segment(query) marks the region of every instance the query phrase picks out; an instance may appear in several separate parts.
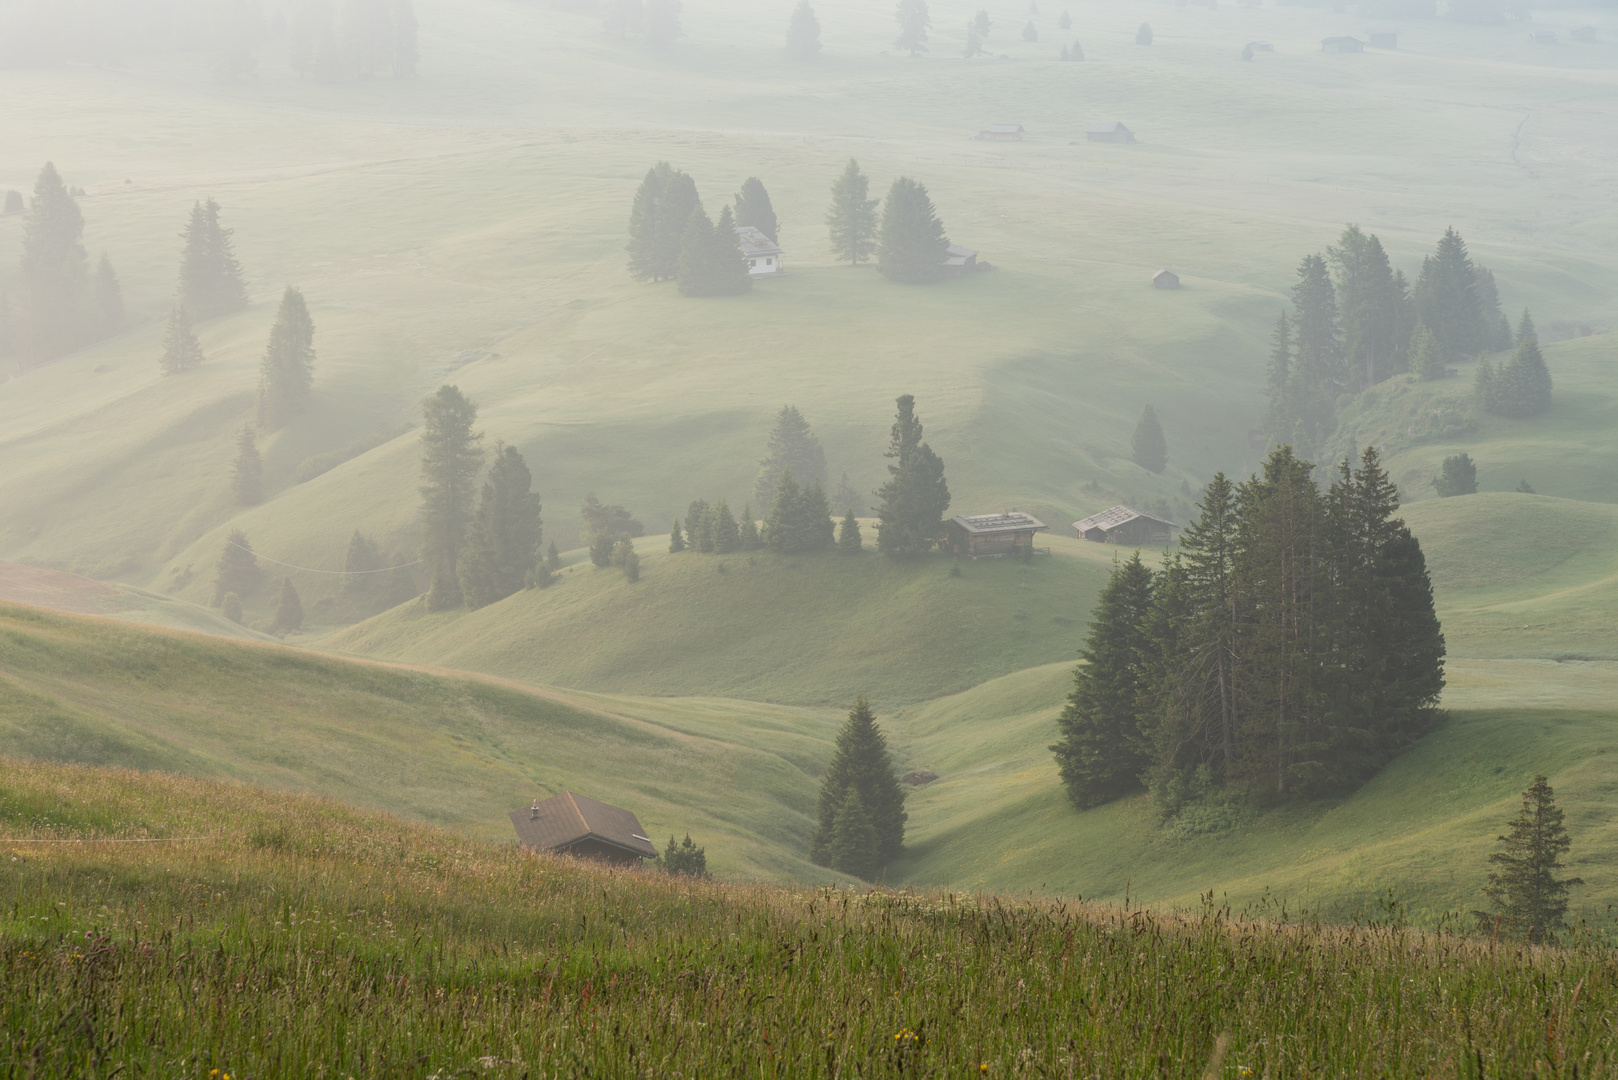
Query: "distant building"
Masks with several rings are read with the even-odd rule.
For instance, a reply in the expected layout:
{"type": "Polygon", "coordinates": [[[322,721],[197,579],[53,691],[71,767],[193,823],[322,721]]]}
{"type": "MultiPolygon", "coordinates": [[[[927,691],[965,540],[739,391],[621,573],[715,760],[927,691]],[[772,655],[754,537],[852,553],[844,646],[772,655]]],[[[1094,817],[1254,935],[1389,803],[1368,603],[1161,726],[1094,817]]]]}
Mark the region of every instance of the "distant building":
{"type": "Polygon", "coordinates": [[[1366,30],[1368,43],[1372,48],[1397,50],[1397,32],[1390,30],[1366,30]]]}
{"type": "Polygon", "coordinates": [[[1180,285],[1180,277],[1172,271],[1165,268],[1158,271],[1152,278],[1154,288],[1161,289],[1178,289],[1180,285]]]}
{"type": "Polygon", "coordinates": [[[1121,122],[1117,121],[1100,121],[1087,124],[1086,133],[1087,141],[1098,142],[1132,143],[1136,141],[1134,133],[1121,122]]]}
{"type": "Polygon", "coordinates": [[[1579,28],[1573,29],[1570,33],[1571,38],[1576,41],[1586,43],[1592,43],[1596,42],[1598,33],[1597,28],[1590,26],[1584,26],[1579,28]]]}
{"type": "Polygon", "coordinates": [[[975,138],[990,141],[1021,141],[1026,130],[1021,124],[996,124],[980,132],[975,138]]]}
{"type": "Polygon", "coordinates": [[[1538,44],[1557,44],[1557,36],[1554,32],[1544,31],[1533,31],[1528,34],[1528,39],[1532,42],[1538,44]]]}
{"type": "Polygon", "coordinates": [[[1124,505],[1119,505],[1072,524],[1078,538],[1098,542],[1129,545],[1164,546],[1170,542],[1176,524],[1124,505]]]}
{"type": "Polygon", "coordinates": [[[1274,48],[1272,43],[1265,41],[1254,41],[1248,43],[1247,47],[1251,49],[1255,52],[1273,52],[1274,48]]]}
{"type": "Polygon", "coordinates": [[[947,255],[945,263],[945,273],[950,276],[964,276],[975,271],[979,268],[977,251],[958,245],[950,245],[947,250],[947,255]]]}
{"type": "Polygon", "coordinates": [[[741,226],[735,228],[738,248],[746,258],[750,275],[758,276],[784,273],[783,249],[754,226],[741,226]]]}
{"type": "Polygon", "coordinates": [[[656,857],[658,853],[633,812],[569,792],[533,804],[527,809],[513,812],[510,816],[521,845],[534,850],[596,859],[622,865],[638,865],[641,859],[656,857]]]}
{"type": "Polygon", "coordinates": [[[1336,36],[1323,39],[1321,43],[1323,52],[1332,53],[1359,53],[1364,51],[1364,43],[1358,39],[1347,36],[1336,36]]]}
{"type": "Polygon", "coordinates": [[[1031,549],[1035,533],[1047,529],[1046,525],[1030,515],[1016,511],[1004,511],[998,514],[955,517],[947,525],[947,546],[954,555],[972,558],[1019,556],[1031,549]]]}

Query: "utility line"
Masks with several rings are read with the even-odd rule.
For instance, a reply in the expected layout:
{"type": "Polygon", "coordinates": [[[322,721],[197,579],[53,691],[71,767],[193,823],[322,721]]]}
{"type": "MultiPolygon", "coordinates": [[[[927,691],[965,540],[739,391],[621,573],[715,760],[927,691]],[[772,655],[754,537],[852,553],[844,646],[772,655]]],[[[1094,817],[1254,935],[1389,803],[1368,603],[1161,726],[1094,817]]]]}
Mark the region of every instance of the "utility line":
{"type": "Polygon", "coordinates": [[[257,553],[250,548],[227,539],[226,544],[248,552],[258,558],[276,565],[311,573],[338,575],[353,575],[382,573],[422,564],[422,560],[418,559],[412,562],[392,567],[373,570],[359,571],[346,571],[324,570],[303,567],[282,562],[257,553]]]}

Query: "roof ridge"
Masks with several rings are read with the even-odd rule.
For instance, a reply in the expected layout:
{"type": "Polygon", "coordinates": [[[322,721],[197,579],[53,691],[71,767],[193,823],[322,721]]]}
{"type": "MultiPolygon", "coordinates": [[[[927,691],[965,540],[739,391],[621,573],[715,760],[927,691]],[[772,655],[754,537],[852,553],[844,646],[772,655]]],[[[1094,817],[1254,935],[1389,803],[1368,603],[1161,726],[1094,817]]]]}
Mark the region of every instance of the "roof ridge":
{"type": "Polygon", "coordinates": [[[579,821],[580,826],[586,835],[591,835],[592,832],[590,824],[583,814],[582,809],[578,806],[575,795],[570,791],[564,792],[569,804],[579,821]]]}

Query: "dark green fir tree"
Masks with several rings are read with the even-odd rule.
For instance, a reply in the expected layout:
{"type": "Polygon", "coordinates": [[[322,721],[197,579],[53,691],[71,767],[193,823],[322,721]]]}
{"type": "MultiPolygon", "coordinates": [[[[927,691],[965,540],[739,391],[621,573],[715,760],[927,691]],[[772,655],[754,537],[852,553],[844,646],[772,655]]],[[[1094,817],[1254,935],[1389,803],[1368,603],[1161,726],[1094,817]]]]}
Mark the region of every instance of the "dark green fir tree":
{"type": "Polygon", "coordinates": [[[817,809],[817,829],[811,843],[811,860],[822,866],[835,865],[837,826],[852,793],[858,796],[861,817],[867,814],[874,834],[870,851],[872,873],[898,856],[902,848],[907,815],[903,807],[904,795],[887,749],[886,740],[865,697],[860,696],[837,736],[833,754],[821,783],[817,809]]]}
{"type": "Polygon", "coordinates": [[[252,424],[245,425],[238,434],[237,449],[232,468],[232,490],[236,504],[240,506],[257,505],[263,498],[262,462],[257,446],[256,431],[252,424]]]}
{"type": "Polygon", "coordinates": [[[837,541],[838,550],[843,554],[856,555],[862,551],[862,539],[860,527],[853,509],[849,509],[842,520],[839,530],[837,541]]]}
{"type": "Polygon", "coordinates": [[[176,302],[172,307],[165,330],[163,352],[160,361],[160,369],[164,375],[173,375],[196,369],[204,361],[205,357],[194,330],[190,314],[183,302],[176,302]]]}
{"type": "Polygon", "coordinates": [[[713,549],[716,554],[727,554],[740,550],[741,540],[738,525],[725,499],[721,497],[715,501],[711,512],[713,549]]]}
{"type": "Polygon", "coordinates": [[[890,479],[876,492],[880,501],[877,511],[878,550],[891,557],[914,557],[923,554],[943,535],[943,516],[950,503],[950,493],[945,479],[943,462],[922,439],[923,427],[915,414],[913,395],[904,395],[896,399],[897,412],[886,454],[890,479]]]}
{"type": "Polygon", "coordinates": [[[223,228],[220,222],[220,205],[212,198],[194,205],[183,236],[179,290],[179,298],[198,319],[207,320],[248,306],[242,267],[233,252],[232,230],[223,228]]]}
{"type": "Polygon", "coordinates": [[[1159,474],[1164,471],[1167,461],[1167,449],[1164,431],[1153,406],[1147,403],[1132,435],[1132,461],[1152,473],[1159,474]]]}
{"type": "Polygon", "coordinates": [[[851,158],[832,187],[831,200],[826,219],[832,250],[839,260],[854,266],[866,260],[875,250],[878,199],[869,198],[869,180],[861,171],[856,160],[851,158]]]}
{"type": "Polygon", "coordinates": [[[672,523],[668,548],[669,553],[677,553],[685,551],[687,547],[680,521],[677,517],[672,523]]]}
{"type": "Polygon", "coordinates": [[[785,405],[780,411],[768,437],[765,456],[760,461],[760,470],[755,482],[753,498],[767,507],[775,495],[781,476],[789,470],[802,483],[824,480],[826,470],[824,449],[806,420],[795,406],[785,405]]]}
{"type": "Polygon", "coordinates": [[[458,576],[459,561],[477,494],[476,480],[482,465],[481,433],[474,430],[478,407],[463,396],[456,386],[444,385],[425,402],[422,438],[421,488],[421,559],[429,576],[428,609],[436,611],[460,607],[463,601],[458,576]]]}
{"type": "Polygon", "coordinates": [[[39,173],[22,231],[21,274],[26,310],[24,355],[30,363],[40,363],[71,351],[88,341],[87,329],[91,324],[88,257],[82,241],[84,222],[80,208],[53,164],[48,161],[39,173]]]}
{"type": "Polygon", "coordinates": [[[1478,490],[1476,462],[1466,453],[1462,452],[1445,458],[1442,463],[1440,476],[1433,481],[1433,486],[1440,497],[1451,497],[1475,494],[1478,490]]]}
{"type": "Polygon", "coordinates": [[[900,32],[894,43],[896,48],[908,52],[910,56],[915,57],[928,50],[927,43],[930,26],[930,14],[925,0],[899,0],[895,13],[895,19],[899,26],[900,32]]]}
{"type": "Polygon", "coordinates": [[[255,554],[245,534],[240,530],[232,530],[228,535],[215,571],[215,591],[213,603],[217,606],[222,604],[227,594],[234,594],[240,598],[249,597],[256,592],[260,581],[260,573],[255,554]]]}
{"type": "Polygon", "coordinates": [[[905,176],[895,180],[884,203],[877,245],[877,268],[883,275],[896,282],[921,283],[936,281],[944,276],[949,242],[924,185],[905,176]]]}
{"type": "Polygon", "coordinates": [[[752,551],[760,549],[764,546],[758,523],[755,519],[750,504],[745,504],[739,528],[739,535],[741,550],[746,551],[752,551]]]}
{"type": "Polygon", "coordinates": [[[779,223],[768,193],[760,180],[750,176],[743,184],[734,201],[735,211],[735,227],[755,227],[773,242],[778,242],[779,223]]]}
{"type": "Polygon", "coordinates": [[[816,58],[821,50],[821,27],[815,12],[807,0],[800,0],[790,19],[786,39],[786,53],[795,60],[810,61],[816,58]]]}
{"type": "Polygon", "coordinates": [[[539,496],[531,491],[532,476],[518,449],[496,442],[491,467],[483,485],[478,509],[472,519],[458,565],[459,582],[468,608],[477,609],[522,590],[539,561],[542,537],[539,496]]]}
{"type": "Polygon", "coordinates": [[[300,597],[289,578],[282,578],[277,606],[272,623],[272,632],[283,635],[301,630],[304,616],[300,597]]]}
{"type": "Polygon", "coordinates": [[[1536,775],[1530,787],[1523,792],[1521,810],[1509,825],[1507,833],[1497,837],[1503,849],[1490,855],[1489,883],[1484,892],[1494,904],[1501,921],[1507,928],[1535,943],[1553,940],[1565,931],[1569,889],[1583,883],[1581,879],[1559,877],[1563,858],[1572,846],[1564,825],[1564,812],[1555,804],[1553,791],[1545,775],[1536,775]]]}
{"type": "Polygon", "coordinates": [[[307,405],[311,397],[314,361],[314,327],[301,291],[288,285],[283,295],[261,365],[258,404],[259,430],[272,432],[283,426],[307,405]]]}
{"type": "Polygon", "coordinates": [[[878,853],[880,841],[872,813],[856,787],[849,787],[834,816],[828,847],[828,865],[833,869],[869,881],[877,878],[881,865],[878,853]]]}
{"type": "Polygon", "coordinates": [[[707,878],[705,848],[697,846],[688,833],[678,846],[671,834],[666,850],[659,860],[660,868],[669,874],[699,878],[707,878]]]}

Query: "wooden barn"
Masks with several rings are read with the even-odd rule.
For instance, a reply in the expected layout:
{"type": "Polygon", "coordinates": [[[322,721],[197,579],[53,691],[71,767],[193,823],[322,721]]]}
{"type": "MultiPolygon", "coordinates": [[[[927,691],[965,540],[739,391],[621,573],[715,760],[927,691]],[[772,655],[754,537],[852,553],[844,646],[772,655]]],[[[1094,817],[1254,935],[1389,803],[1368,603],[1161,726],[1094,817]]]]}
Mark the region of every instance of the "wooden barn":
{"type": "Polygon", "coordinates": [[[1072,524],[1078,538],[1095,542],[1161,547],[1167,545],[1172,540],[1172,531],[1179,527],[1171,522],[1140,511],[1126,505],[1119,505],[1072,524]]]}
{"type": "Polygon", "coordinates": [[[1152,282],[1155,289],[1178,289],[1180,285],[1180,278],[1176,273],[1165,268],[1153,275],[1152,282]]]}
{"type": "Polygon", "coordinates": [[[1022,141],[1026,129],[1021,124],[996,124],[979,132],[975,139],[989,141],[1022,141]]]}
{"type": "Polygon", "coordinates": [[[1016,511],[1006,511],[996,514],[957,517],[948,522],[946,545],[953,554],[970,558],[1018,556],[1025,554],[1032,548],[1035,533],[1048,529],[1046,525],[1030,515],[1016,511]]]}
{"type": "Polygon", "coordinates": [[[633,813],[625,809],[568,792],[533,804],[527,809],[514,812],[509,816],[522,846],[535,850],[595,859],[621,865],[638,865],[642,858],[655,858],[658,852],[633,813]]]}
{"type": "Polygon", "coordinates": [[[1098,142],[1132,143],[1136,141],[1134,133],[1119,121],[1102,121],[1087,123],[1086,134],[1087,141],[1098,142]]]}
{"type": "Polygon", "coordinates": [[[953,244],[948,247],[944,266],[946,275],[951,276],[964,276],[978,270],[978,251],[953,244]]]}
{"type": "Polygon", "coordinates": [[[1364,43],[1356,38],[1348,36],[1335,36],[1321,40],[1322,52],[1333,53],[1359,53],[1364,51],[1364,43]]]}
{"type": "Polygon", "coordinates": [[[1542,44],[1553,45],[1557,43],[1557,36],[1554,32],[1546,31],[1531,31],[1527,36],[1530,41],[1537,44],[1542,44]]]}

